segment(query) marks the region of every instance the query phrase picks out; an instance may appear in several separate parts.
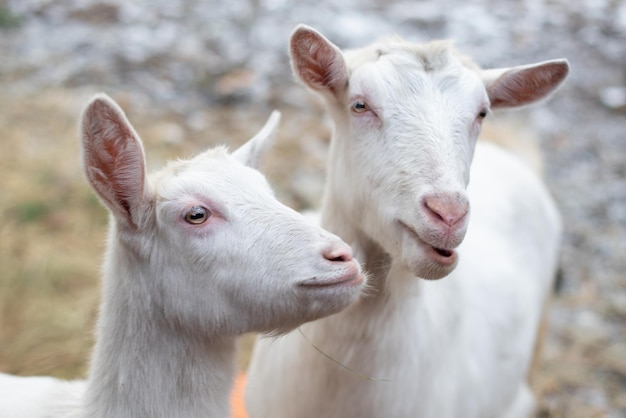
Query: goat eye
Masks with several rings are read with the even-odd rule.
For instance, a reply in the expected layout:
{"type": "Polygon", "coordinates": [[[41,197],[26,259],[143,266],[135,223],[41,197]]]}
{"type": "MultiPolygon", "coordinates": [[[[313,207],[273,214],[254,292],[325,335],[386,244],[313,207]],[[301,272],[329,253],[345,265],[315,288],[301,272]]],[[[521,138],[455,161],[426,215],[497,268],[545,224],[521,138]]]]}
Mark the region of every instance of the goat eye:
{"type": "Polygon", "coordinates": [[[354,112],[357,113],[363,113],[371,109],[370,108],[369,106],[366,102],[362,101],[357,101],[353,103],[351,107],[354,112]]]}
{"type": "Polygon", "coordinates": [[[207,208],[200,206],[194,206],[185,213],[184,219],[187,223],[197,225],[202,224],[208,220],[211,216],[211,212],[207,208]]]}

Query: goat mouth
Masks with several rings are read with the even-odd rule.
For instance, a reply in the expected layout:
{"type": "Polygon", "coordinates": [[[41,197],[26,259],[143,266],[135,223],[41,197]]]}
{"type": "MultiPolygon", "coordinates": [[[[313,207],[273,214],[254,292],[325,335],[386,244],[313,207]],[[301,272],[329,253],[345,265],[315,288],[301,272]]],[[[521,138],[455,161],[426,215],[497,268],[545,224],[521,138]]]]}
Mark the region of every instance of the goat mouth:
{"type": "Polygon", "coordinates": [[[457,258],[456,252],[454,250],[444,249],[439,248],[432,246],[430,246],[431,257],[430,258],[434,260],[440,264],[446,266],[451,265],[455,263],[457,258]]]}
{"type": "Polygon", "coordinates": [[[434,247],[431,247],[436,253],[443,257],[452,257],[455,251],[443,249],[434,247]]]}
{"type": "Polygon", "coordinates": [[[422,239],[414,229],[402,221],[398,221],[401,228],[408,233],[408,234],[419,247],[424,249],[429,258],[439,264],[445,266],[453,265],[456,261],[457,257],[456,251],[452,249],[440,248],[429,244],[422,239]]]}
{"type": "Polygon", "coordinates": [[[355,274],[352,272],[348,272],[348,273],[332,277],[314,277],[305,280],[298,283],[298,286],[306,288],[327,288],[343,286],[349,287],[361,285],[364,281],[364,275],[361,273],[355,274]]]}

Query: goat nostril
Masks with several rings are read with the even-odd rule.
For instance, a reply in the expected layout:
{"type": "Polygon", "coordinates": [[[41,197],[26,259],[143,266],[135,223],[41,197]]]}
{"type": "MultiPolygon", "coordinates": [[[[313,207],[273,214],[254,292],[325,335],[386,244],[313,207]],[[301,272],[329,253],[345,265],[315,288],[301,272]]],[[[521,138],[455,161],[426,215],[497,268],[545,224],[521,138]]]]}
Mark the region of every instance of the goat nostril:
{"type": "Polygon", "coordinates": [[[323,255],[326,260],[333,262],[347,262],[352,260],[352,252],[349,246],[333,246],[324,251],[323,255]]]}
{"type": "Polygon", "coordinates": [[[438,221],[440,221],[451,227],[461,221],[468,214],[469,206],[467,200],[461,197],[444,195],[431,195],[424,198],[423,203],[425,210],[438,221]]]}

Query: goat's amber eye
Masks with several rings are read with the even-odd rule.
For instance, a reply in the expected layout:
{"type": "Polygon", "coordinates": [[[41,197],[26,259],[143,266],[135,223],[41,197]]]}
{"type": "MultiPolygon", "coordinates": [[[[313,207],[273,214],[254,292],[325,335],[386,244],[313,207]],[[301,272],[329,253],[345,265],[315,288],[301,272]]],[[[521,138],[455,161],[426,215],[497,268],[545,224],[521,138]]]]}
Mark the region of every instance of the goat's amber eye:
{"type": "Polygon", "coordinates": [[[208,220],[211,216],[211,212],[207,208],[200,206],[194,206],[188,210],[184,215],[184,219],[187,223],[197,225],[202,224],[208,220]]]}
{"type": "Polygon", "coordinates": [[[363,101],[357,101],[353,103],[351,107],[353,112],[358,113],[363,113],[369,110],[370,109],[367,103],[363,101]]]}

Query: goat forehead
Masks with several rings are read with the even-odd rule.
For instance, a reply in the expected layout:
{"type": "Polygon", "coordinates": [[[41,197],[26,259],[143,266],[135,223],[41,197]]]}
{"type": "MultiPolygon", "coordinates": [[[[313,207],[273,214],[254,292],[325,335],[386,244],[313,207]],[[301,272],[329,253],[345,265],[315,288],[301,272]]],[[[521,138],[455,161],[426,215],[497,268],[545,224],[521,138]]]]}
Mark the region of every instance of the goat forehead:
{"type": "Polygon", "coordinates": [[[399,101],[411,97],[423,98],[428,101],[429,96],[454,96],[457,101],[466,100],[486,99],[486,91],[478,75],[469,70],[461,68],[448,68],[433,72],[423,71],[420,67],[406,63],[393,62],[389,60],[381,60],[380,62],[367,64],[357,70],[352,74],[351,83],[351,94],[375,95],[374,99],[399,101]]]}
{"type": "Polygon", "coordinates": [[[368,51],[369,60],[364,58],[365,52],[348,55],[352,73],[350,81],[350,95],[363,95],[381,101],[380,105],[401,103],[411,98],[426,101],[432,100],[436,96],[452,96],[456,102],[467,101],[486,101],[486,91],[473,65],[467,62],[453,50],[450,44],[445,42],[438,42],[422,45],[402,42],[398,43],[382,44],[368,51]]]}
{"type": "Polygon", "coordinates": [[[264,176],[257,171],[244,165],[227,155],[215,157],[208,155],[202,155],[191,160],[178,161],[170,164],[152,178],[160,199],[165,200],[174,200],[184,196],[203,196],[207,195],[213,199],[217,199],[227,202],[238,202],[262,200],[274,200],[274,195],[264,176]]]}

